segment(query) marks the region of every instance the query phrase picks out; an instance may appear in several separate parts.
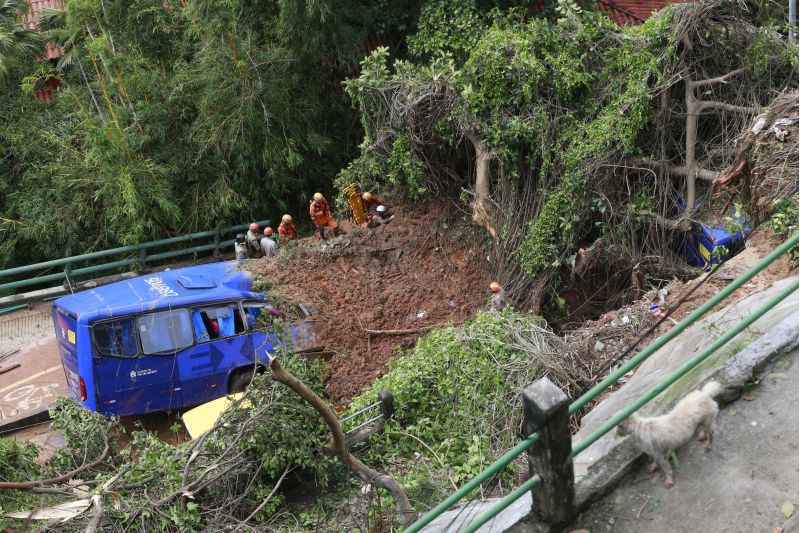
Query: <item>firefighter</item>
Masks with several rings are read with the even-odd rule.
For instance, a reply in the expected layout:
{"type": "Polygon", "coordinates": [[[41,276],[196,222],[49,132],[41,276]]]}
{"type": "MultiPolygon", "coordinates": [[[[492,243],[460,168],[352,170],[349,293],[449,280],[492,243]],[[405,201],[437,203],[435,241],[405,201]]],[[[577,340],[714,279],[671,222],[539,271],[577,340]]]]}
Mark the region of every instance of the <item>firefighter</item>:
{"type": "Polygon", "coordinates": [[[328,229],[332,230],[334,236],[338,235],[338,224],[331,214],[329,205],[327,201],[321,193],[317,192],[314,195],[309,207],[309,212],[313,222],[317,229],[317,236],[323,240],[327,238],[326,233],[328,229]]]}
{"type": "Polygon", "coordinates": [[[500,311],[509,306],[509,302],[501,285],[498,282],[492,281],[489,286],[490,291],[492,294],[490,302],[491,308],[500,311]]]}
{"type": "Polygon", "coordinates": [[[245,240],[245,235],[240,233],[236,235],[234,243],[235,255],[236,260],[240,263],[248,258],[248,249],[245,240]]]}
{"type": "Polygon", "coordinates": [[[260,241],[260,247],[265,258],[277,256],[277,244],[273,238],[273,231],[271,227],[266,227],[263,233],[264,237],[260,241]]]}
{"type": "Polygon", "coordinates": [[[261,256],[260,239],[261,238],[259,225],[256,223],[250,223],[248,231],[246,235],[246,243],[248,251],[248,255],[251,257],[257,257],[261,256]]]}
{"type": "Polygon", "coordinates": [[[362,203],[364,207],[366,218],[364,226],[369,227],[373,227],[387,223],[393,218],[389,212],[387,206],[380,197],[370,192],[364,192],[362,195],[362,203]]]}
{"type": "Polygon", "coordinates": [[[290,241],[298,238],[298,234],[296,228],[293,223],[291,215],[287,214],[283,214],[281,222],[278,228],[278,233],[280,237],[281,241],[290,241]]]}

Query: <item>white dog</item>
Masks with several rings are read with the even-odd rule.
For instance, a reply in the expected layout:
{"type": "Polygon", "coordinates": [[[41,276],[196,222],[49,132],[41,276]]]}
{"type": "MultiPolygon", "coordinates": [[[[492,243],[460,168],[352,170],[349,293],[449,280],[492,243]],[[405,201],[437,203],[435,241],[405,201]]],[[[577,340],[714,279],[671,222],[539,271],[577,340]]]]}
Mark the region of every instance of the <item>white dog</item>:
{"type": "Polygon", "coordinates": [[[654,462],[649,468],[652,474],[659,466],[666,475],[665,486],[670,489],[673,485],[673,472],[668,457],[671,452],[689,442],[697,432],[706,449],[710,448],[713,436],[713,425],[719,409],[714,399],[724,388],[717,382],[711,381],[700,389],[691,392],[677,403],[675,407],[667,414],[655,417],[643,417],[633,414],[619,425],[617,429],[620,435],[631,435],[638,448],[652,458],[654,462]]]}

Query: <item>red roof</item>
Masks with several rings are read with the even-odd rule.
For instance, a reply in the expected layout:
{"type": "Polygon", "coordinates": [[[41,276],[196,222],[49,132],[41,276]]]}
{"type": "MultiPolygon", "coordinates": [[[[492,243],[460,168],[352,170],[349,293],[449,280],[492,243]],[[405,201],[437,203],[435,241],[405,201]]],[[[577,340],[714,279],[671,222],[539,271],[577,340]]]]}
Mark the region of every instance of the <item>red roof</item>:
{"type": "Polygon", "coordinates": [[[598,0],[597,4],[600,10],[604,12],[615,22],[620,25],[630,25],[641,24],[655,12],[670,4],[683,2],[692,0],[598,0]]]}

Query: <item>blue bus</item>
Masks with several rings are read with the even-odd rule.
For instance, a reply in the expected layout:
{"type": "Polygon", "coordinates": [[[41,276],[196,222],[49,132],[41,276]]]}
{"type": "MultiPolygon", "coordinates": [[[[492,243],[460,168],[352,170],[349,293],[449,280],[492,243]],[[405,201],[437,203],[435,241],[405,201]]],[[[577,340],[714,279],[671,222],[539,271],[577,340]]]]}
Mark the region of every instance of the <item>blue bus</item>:
{"type": "Polygon", "coordinates": [[[180,409],[207,402],[227,394],[244,390],[255,371],[268,366],[279,341],[274,332],[258,331],[255,319],[269,308],[265,296],[253,291],[250,275],[238,270],[235,262],[222,262],[163,271],[109,284],[63,297],[53,302],[52,313],[61,361],[64,369],[70,394],[86,408],[106,415],[125,416],[180,409]]]}

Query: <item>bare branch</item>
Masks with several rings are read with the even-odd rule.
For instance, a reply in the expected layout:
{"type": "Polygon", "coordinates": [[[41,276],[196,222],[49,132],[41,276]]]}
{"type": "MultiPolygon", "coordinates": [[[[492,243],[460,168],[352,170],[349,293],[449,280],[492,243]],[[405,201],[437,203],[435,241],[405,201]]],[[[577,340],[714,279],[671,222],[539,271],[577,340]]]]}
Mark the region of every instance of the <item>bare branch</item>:
{"type": "Polygon", "coordinates": [[[323,418],[332,433],[334,447],[340,459],[365,482],[383,487],[390,492],[394,499],[405,528],[408,527],[416,518],[416,514],[413,510],[404,489],[390,476],[377,472],[363,463],[349,452],[341,425],[337,416],[330,406],[311,389],[282,367],[278,359],[274,358],[270,363],[273,379],[287,386],[313,406],[323,418]]]}
{"type": "Polygon", "coordinates": [[[698,80],[686,80],[688,85],[693,88],[723,83],[727,83],[728,80],[742,74],[748,70],[745,68],[739,68],[723,75],[713,78],[698,80]]]}
{"type": "Polygon", "coordinates": [[[86,463],[79,467],[60,476],[48,479],[24,482],[0,482],[0,489],[26,490],[48,485],[52,485],[66,481],[72,478],[83,471],[90,469],[98,465],[104,461],[110,452],[110,448],[107,436],[104,449],[99,457],[90,463],[86,463]]]}
{"type": "Polygon", "coordinates": [[[699,113],[707,109],[714,109],[740,113],[753,114],[757,113],[758,111],[757,107],[740,106],[729,104],[722,102],[701,100],[703,101],[698,101],[698,107],[697,112],[699,113]]]}
{"type": "MultiPolygon", "coordinates": [[[[667,172],[674,175],[686,177],[688,174],[688,170],[686,166],[678,166],[665,162],[664,165],[667,172]]],[[[652,168],[659,168],[662,166],[662,162],[647,158],[635,158],[630,160],[633,164],[640,165],[652,168]]],[[[713,181],[720,173],[708,169],[696,168],[695,171],[697,177],[707,181],[713,181]]]]}

